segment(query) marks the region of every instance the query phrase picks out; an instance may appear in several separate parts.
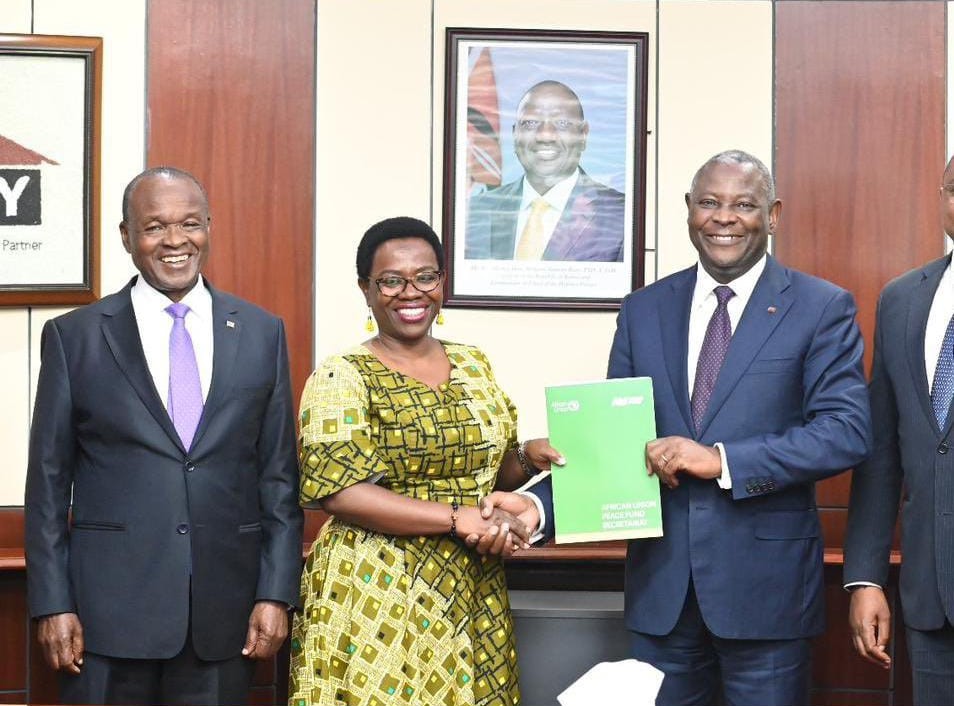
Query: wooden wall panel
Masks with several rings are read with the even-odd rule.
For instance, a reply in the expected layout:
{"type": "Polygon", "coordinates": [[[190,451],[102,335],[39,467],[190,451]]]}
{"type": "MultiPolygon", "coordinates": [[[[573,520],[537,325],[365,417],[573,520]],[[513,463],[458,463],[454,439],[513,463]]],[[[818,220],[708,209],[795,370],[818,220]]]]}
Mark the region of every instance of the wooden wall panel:
{"type": "Polygon", "coordinates": [[[888,279],[944,253],[938,214],[937,190],[945,161],[945,2],[817,2],[797,0],[776,3],[776,136],[775,173],[784,208],[774,249],[784,263],[838,283],[856,294],[865,341],[871,342],[877,296],[888,279]]]}
{"type": "MultiPolygon", "coordinates": [[[[787,0],[775,3],[776,152],[774,169],[784,208],[774,251],[785,264],[831,280],[852,291],[857,300],[869,367],[877,298],[884,284],[892,278],[945,252],[938,214],[938,188],[945,161],[946,60],[945,56],[945,2],[819,2],[787,0]]],[[[862,703],[910,703],[910,683],[902,629],[895,634],[893,672],[883,672],[855,657],[849,646],[847,619],[848,595],[840,588],[840,566],[826,567],[828,630],[814,645],[813,703],[830,705],[862,703]]],[[[843,540],[851,476],[845,474],[820,484],[817,490],[826,547],[840,548],[843,540]]],[[[900,625],[897,602],[892,594],[896,625],[900,625]]]]}
{"type": "Polygon", "coordinates": [[[315,100],[316,0],[203,0],[150,0],[148,7],[148,107],[147,161],[149,165],[171,164],[194,172],[208,188],[213,216],[213,245],[207,273],[214,285],[255,302],[283,317],[286,323],[296,400],[312,366],[315,100]]]}

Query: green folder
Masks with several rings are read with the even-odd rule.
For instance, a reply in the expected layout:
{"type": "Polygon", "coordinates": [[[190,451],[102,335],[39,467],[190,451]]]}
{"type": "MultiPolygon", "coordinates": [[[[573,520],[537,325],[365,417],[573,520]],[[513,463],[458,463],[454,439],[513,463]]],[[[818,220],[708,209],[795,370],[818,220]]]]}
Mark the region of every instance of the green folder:
{"type": "Polygon", "coordinates": [[[550,444],[564,455],[567,463],[552,472],[553,496],[557,543],[564,543],[657,537],[663,534],[658,477],[646,474],[645,445],[656,437],[653,394],[651,377],[613,379],[589,383],[546,387],[545,391],[550,444]]]}

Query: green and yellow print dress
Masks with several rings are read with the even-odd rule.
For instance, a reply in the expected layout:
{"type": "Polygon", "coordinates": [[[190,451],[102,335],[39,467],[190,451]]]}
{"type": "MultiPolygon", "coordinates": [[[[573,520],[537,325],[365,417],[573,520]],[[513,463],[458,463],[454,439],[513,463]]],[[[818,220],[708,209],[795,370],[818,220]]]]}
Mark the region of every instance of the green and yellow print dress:
{"type": "MultiPolygon", "coordinates": [[[[382,534],[332,518],[323,528],[309,553],[302,579],[303,612],[293,624],[290,706],[507,705],[519,703],[515,647],[502,563],[494,559],[484,560],[451,536],[402,537],[382,534]]],[[[363,345],[328,359],[310,376],[301,403],[301,501],[305,505],[358,482],[370,481],[408,497],[471,506],[492,490],[502,458],[516,439],[516,413],[509,399],[497,385],[485,356],[474,347],[443,343],[452,367],[449,381],[437,390],[385,366],[363,345]]]]}

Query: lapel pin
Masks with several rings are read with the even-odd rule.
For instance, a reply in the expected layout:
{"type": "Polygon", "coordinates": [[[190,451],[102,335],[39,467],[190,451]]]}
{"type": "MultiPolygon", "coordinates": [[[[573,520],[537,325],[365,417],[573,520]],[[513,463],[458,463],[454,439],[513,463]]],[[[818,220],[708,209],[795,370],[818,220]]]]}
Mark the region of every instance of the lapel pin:
{"type": "Polygon", "coordinates": [[[226,327],[229,328],[235,328],[235,323],[231,320],[227,320],[226,323],[226,327]]]}
{"type": "Polygon", "coordinates": [[[777,308],[774,306],[770,306],[766,309],[769,314],[773,314],[777,312],[777,308]]]}

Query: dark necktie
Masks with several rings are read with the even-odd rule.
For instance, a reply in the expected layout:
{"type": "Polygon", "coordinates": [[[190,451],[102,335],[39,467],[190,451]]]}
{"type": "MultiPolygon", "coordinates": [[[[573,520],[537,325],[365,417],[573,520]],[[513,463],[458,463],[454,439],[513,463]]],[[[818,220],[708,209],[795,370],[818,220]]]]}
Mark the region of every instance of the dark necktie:
{"type": "Polygon", "coordinates": [[[954,317],[952,317],[947,327],[941,348],[931,390],[932,405],[939,427],[944,429],[951,402],[954,397],[954,317]]]}
{"type": "Polygon", "coordinates": [[[195,353],[190,335],[185,327],[184,318],[190,309],[186,304],[174,303],[164,310],[174,318],[169,347],[169,391],[167,408],[183,445],[187,451],[190,447],[202,413],[203,403],[201,386],[195,353]]]}
{"type": "Polygon", "coordinates": [[[705,415],[720,370],[728,348],[732,333],[730,320],[727,309],[727,302],[735,294],[730,287],[722,285],[714,289],[718,304],[709,321],[697,363],[695,378],[691,399],[691,407],[693,422],[697,433],[705,415]]]}

